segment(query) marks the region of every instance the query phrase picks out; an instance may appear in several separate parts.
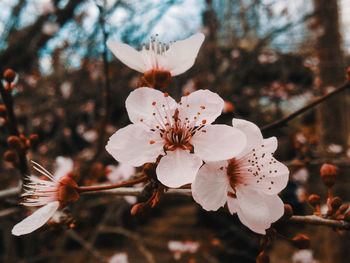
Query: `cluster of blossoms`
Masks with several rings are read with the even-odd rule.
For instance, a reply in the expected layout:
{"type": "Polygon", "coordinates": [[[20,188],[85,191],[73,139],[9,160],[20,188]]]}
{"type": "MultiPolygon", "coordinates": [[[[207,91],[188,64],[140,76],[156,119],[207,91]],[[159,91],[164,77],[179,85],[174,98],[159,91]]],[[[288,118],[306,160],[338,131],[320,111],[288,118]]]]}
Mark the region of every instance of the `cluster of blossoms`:
{"type": "MultiPolygon", "coordinates": [[[[224,107],[224,102],[217,94],[207,90],[199,90],[185,96],[178,103],[166,93],[147,87],[141,87],[130,93],[126,101],[126,107],[131,124],[119,130],[109,139],[106,149],[117,161],[137,167],[150,162],[157,162],[156,174],[159,181],[167,187],[177,188],[187,184],[192,184],[192,192],[194,200],[206,210],[216,210],[227,204],[229,211],[237,214],[241,222],[257,233],[264,234],[266,229],[284,214],[284,204],[277,194],[286,186],[289,176],[289,169],[272,156],[277,147],[277,141],[275,137],[264,139],[259,128],[254,124],[246,120],[233,119],[232,126],[217,124],[212,124],[221,113],[224,107]]],[[[108,42],[110,49],[124,64],[144,74],[146,80],[149,75],[155,76],[168,72],[172,77],[185,71],[193,65],[200,47],[204,39],[202,34],[198,33],[185,40],[176,42],[167,49],[155,40],[151,41],[148,49],[144,48],[139,52],[125,44],[108,42]]]]}
{"type": "MultiPolygon", "coordinates": [[[[123,43],[106,42],[110,49],[127,66],[144,74],[137,88],[126,99],[126,108],[131,124],[119,130],[111,136],[105,148],[121,165],[137,167],[151,163],[155,168],[155,178],[165,188],[178,188],[191,183],[193,199],[206,210],[217,210],[226,204],[232,214],[237,213],[241,222],[254,231],[261,234],[284,214],[284,205],[278,194],[287,184],[289,172],[286,166],[276,160],[273,155],[277,147],[277,141],[275,137],[264,139],[259,128],[249,121],[233,119],[232,126],[212,123],[221,115],[225,102],[219,95],[208,90],[198,90],[184,96],[178,103],[168,94],[158,90],[167,87],[170,78],[186,71],[193,65],[204,38],[204,34],[198,33],[185,40],[175,42],[169,46],[152,39],[148,47],[144,46],[140,52],[123,43]]],[[[31,176],[25,196],[29,196],[23,204],[27,205],[44,206],[14,227],[13,234],[18,235],[29,233],[42,225],[54,214],[57,209],[65,206],[67,202],[75,201],[79,196],[78,187],[67,169],[63,172],[56,172],[54,177],[41,167],[35,167],[52,181],[46,181],[31,176]]],[[[119,180],[119,172],[115,169],[110,177],[119,180]]],[[[135,170],[129,167],[125,173],[129,175],[135,170]]],[[[66,164],[66,168],[73,168],[66,164]]]]}

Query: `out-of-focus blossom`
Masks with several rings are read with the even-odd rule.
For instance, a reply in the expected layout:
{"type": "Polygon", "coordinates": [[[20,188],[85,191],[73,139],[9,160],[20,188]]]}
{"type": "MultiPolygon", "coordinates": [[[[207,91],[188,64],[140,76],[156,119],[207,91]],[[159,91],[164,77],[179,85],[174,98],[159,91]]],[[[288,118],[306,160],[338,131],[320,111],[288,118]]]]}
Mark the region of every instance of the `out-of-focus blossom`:
{"type": "Polygon", "coordinates": [[[128,262],[128,257],[127,253],[121,252],[123,253],[117,253],[112,256],[109,260],[108,262],[111,263],[128,263],[129,261],[128,262]]]}
{"type": "Polygon", "coordinates": [[[330,144],[327,149],[329,153],[338,154],[342,152],[343,150],[343,146],[336,144],[330,144]]]}
{"type": "Polygon", "coordinates": [[[181,101],[177,103],[167,94],[154,89],[146,88],[139,88],[132,92],[126,100],[126,107],[129,117],[133,124],[119,130],[109,139],[106,149],[117,161],[134,166],[140,166],[148,162],[155,162],[158,156],[162,156],[156,169],[158,180],[166,186],[175,188],[193,182],[199,168],[204,161],[218,161],[234,157],[242,151],[246,144],[246,137],[239,129],[224,125],[210,125],[221,113],[225,102],[215,93],[208,90],[199,90],[187,96],[182,97],[181,101]]]}
{"type": "Polygon", "coordinates": [[[135,175],[136,171],[135,167],[132,166],[124,163],[119,163],[118,166],[111,165],[107,166],[107,168],[109,171],[109,173],[107,175],[108,180],[115,184],[127,180],[132,176],[135,175]]]}
{"type": "Polygon", "coordinates": [[[55,12],[56,9],[52,1],[50,0],[46,2],[41,5],[40,4],[41,9],[41,13],[44,15],[50,14],[55,12]]]}
{"type": "Polygon", "coordinates": [[[289,169],[283,164],[277,161],[273,156],[277,146],[277,141],[275,137],[264,139],[259,128],[254,124],[246,120],[233,119],[233,126],[241,130],[247,137],[247,144],[245,150],[235,157],[229,160],[217,162],[207,162],[201,167],[197,176],[192,186],[192,192],[194,200],[198,203],[206,210],[216,210],[223,206],[227,203],[229,211],[237,214],[241,222],[253,231],[261,234],[265,234],[265,230],[270,227],[271,223],[276,221],[284,214],[284,204],[277,194],[288,185],[289,169]]]}
{"type": "Polygon", "coordinates": [[[51,22],[45,22],[43,25],[42,29],[42,33],[43,33],[47,35],[52,36],[56,34],[56,33],[59,29],[59,25],[57,23],[51,22]]]}
{"type": "Polygon", "coordinates": [[[306,189],[302,186],[298,186],[295,192],[296,195],[299,202],[301,203],[305,201],[306,201],[307,197],[307,193],[306,189]]]}
{"type": "Polygon", "coordinates": [[[196,89],[195,80],[193,79],[189,79],[191,80],[188,80],[182,88],[182,94],[192,93],[192,92],[196,91],[196,89]]]}
{"type": "Polygon", "coordinates": [[[176,41],[169,45],[169,46],[163,43],[158,42],[157,39],[151,39],[148,46],[144,45],[141,51],[137,51],[133,48],[126,44],[118,42],[107,41],[107,45],[109,48],[118,59],[126,65],[131,68],[142,73],[145,73],[152,70],[161,71],[166,71],[170,72],[171,76],[176,76],[188,70],[194,63],[200,48],[204,40],[204,35],[201,33],[197,33],[186,39],[181,41],[176,41]]]}
{"type": "Polygon", "coordinates": [[[234,59],[238,58],[240,55],[240,51],[237,49],[235,49],[231,51],[231,57],[234,59]]]}
{"type": "Polygon", "coordinates": [[[98,134],[96,130],[89,130],[83,133],[83,138],[88,142],[92,143],[97,140],[98,134]]]}
{"type": "Polygon", "coordinates": [[[69,173],[73,168],[73,161],[67,158],[59,157],[57,159],[57,166],[56,173],[53,175],[37,163],[33,163],[35,164],[34,168],[49,180],[44,180],[32,175],[27,177],[27,181],[24,186],[25,192],[22,194],[23,200],[22,204],[29,207],[43,206],[14,226],[12,230],[12,234],[17,236],[27,234],[32,232],[44,225],[56,213],[58,209],[64,207],[69,203],[75,201],[80,197],[76,189],[78,186],[69,173]]]}
{"type": "Polygon", "coordinates": [[[180,260],[182,256],[183,253],[192,253],[192,254],[197,252],[200,246],[199,242],[189,241],[176,241],[172,240],[168,242],[168,249],[174,254],[174,258],[177,260],[180,260]]]}
{"type": "Polygon", "coordinates": [[[307,183],[307,181],[309,177],[309,173],[308,169],[307,169],[304,167],[297,170],[297,171],[293,173],[292,178],[293,181],[295,181],[299,182],[303,184],[307,183]]]}
{"type": "Polygon", "coordinates": [[[307,249],[301,249],[303,250],[298,250],[293,254],[292,258],[292,262],[295,263],[316,263],[319,262],[315,260],[313,256],[313,252],[311,250],[307,249]]]}
{"type": "Polygon", "coordinates": [[[66,81],[61,84],[60,89],[62,96],[64,99],[68,99],[70,96],[72,92],[72,84],[70,82],[66,81]]]}
{"type": "MultiPolygon", "coordinates": [[[[135,167],[131,166],[128,164],[123,163],[119,163],[118,166],[110,165],[106,168],[110,171],[107,175],[108,180],[115,184],[120,183],[124,181],[129,179],[131,176],[135,175],[136,171],[135,167]]],[[[137,200],[137,197],[133,196],[124,196],[124,199],[130,204],[135,204],[137,200]]]]}
{"type": "Polygon", "coordinates": [[[349,147],[346,153],[347,157],[350,158],[350,149],[349,147]]]}

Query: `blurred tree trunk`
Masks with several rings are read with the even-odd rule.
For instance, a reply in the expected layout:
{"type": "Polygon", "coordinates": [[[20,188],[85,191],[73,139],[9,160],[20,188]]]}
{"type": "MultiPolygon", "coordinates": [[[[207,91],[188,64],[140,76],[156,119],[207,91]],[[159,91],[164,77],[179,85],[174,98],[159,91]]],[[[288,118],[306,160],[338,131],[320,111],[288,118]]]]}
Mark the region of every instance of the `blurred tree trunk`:
{"type": "MultiPolygon", "coordinates": [[[[316,29],[318,35],[317,40],[316,53],[319,59],[319,77],[321,81],[321,94],[326,93],[328,88],[340,86],[345,81],[345,68],[341,36],[339,30],[339,24],[338,5],[337,0],[313,0],[316,16],[317,25],[316,29]]],[[[318,109],[318,121],[319,125],[318,130],[321,156],[326,157],[328,154],[327,149],[330,144],[341,145],[345,150],[348,142],[348,131],[346,115],[347,113],[345,92],[334,97],[321,105],[318,109]]]]}

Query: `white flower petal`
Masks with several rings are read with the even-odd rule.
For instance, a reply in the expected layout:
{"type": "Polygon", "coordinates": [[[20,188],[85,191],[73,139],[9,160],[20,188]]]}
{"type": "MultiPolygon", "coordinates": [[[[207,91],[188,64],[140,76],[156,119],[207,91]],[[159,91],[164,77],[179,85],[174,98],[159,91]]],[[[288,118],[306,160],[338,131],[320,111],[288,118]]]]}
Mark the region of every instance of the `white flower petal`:
{"type": "Polygon", "coordinates": [[[202,164],[202,160],[195,155],[191,154],[187,151],[179,149],[172,151],[168,151],[166,155],[162,157],[156,169],[157,176],[159,181],[164,185],[169,187],[176,188],[189,183],[193,182],[198,171],[198,170],[202,164]]]}
{"type": "Polygon", "coordinates": [[[139,124],[143,124],[150,125],[154,127],[160,123],[161,126],[162,121],[160,120],[165,120],[165,115],[167,118],[171,118],[177,105],[174,99],[169,96],[167,97],[160,91],[146,87],[142,87],[132,91],[126,100],[126,108],[130,119],[132,123],[139,124]]]}
{"type": "Polygon", "coordinates": [[[124,163],[134,166],[140,166],[145,163],[150,162],[155,162],[157,157],[161,154],[164,154],[163,147],[163,142],[158,132],[146,131],[144,130],[141,125],[131,124],[119,130],[110,137],[108,142],[106,146],[106,150],[118,161],[124,163]]]}
{"type": "Polygon", "coordinates": [[[226,171],[227,161],[223,161],[219,162],[209,162],[205,164],[200,168],[198,173],[192,185],[192,193],[194,200],[202,206],[204,210],[210,211],[214,211],[225,205],[227,199],[227,195],[229,186],[229,181],[226,175],[226,171]]]}
{"type": "Polygon", "coordinates": [[[213,161],[226,160],[234,157],[240,153],[244,149],[246,145],[246,138],[244,134],[239,130],[235,128],[225,125],[207,125],[201,130],[196,133],[193,137],[190,142],[194,147],[195,154],[199,156],[202,160],[207,161],[213,161]]]}
{"type": "Polygon", "coordinates": [[[258,192],[250,189],[246,187],[237,187],[236,192],[237,197],[237,201],[239,204],[239,208],[237,212],[239,218],[243,224],[244,224],[253,231],[261,234],[265,234],[265,230],[269,228],[273,222],[277,220],[283,215],[284,211],[284,205],[281,199],[276,195],[265,195],[258,192]]]}
{"type": "Polygon", "coordinates": [[[237,199],[235,198],[228,197],[227,200],[227,205],[228,209],[231,214],[237,213],[237,212],[239,209],[239,205],[237,199]]]}
{"type": "Polygon", "coordinates": [[[199,90],[192,93],[187,96],[183,96],[181,99],[181,106],[179,110],[179,115],[181,120],[188,118],[189,122],[194,124],[192,126],[199,126],[203,124],[203,120],[207,124],[214,122],[217,117],[221,115],[224,105],[224,100],[217,94],[208,90],[199,90]]]}
{"type": "Polygon", "coordinates": [[[60,156],[56,158],[56,163],[57,167],[55,172],[54,175],[54,179],[58,181],[64,176],[73,171],[74,163],[72,159],[60,156]]]}
{"type": "Polygon", "coordinates": [[[177,41],[171,45],[168,51],[164,54],[165,58],[164,65],[170,72],[172,76],[178,75],[186,71],[193,66],[199,50],[204,40],[204,34],[200,33],[197,33],[186,39],[181,41],[177,41]]]}
{"type": "Polygon", "coordinates": [[[276,151],[278,144],[277,138],[275,137],[269,137],[271,138],[264,139],[263,142],[264,148],[264,152],[269,153],[274,153],[276,151]]]}
{"type": "Polygon", "coordinates": [[[118,59],[127,66],[139,72],[143,73],[146,71],[146,67],[143,59],[140,53],[133,48],[126,44],[118,42],[107,41],[107,46],[118,59]]]}
{"type": "Polygon", "coordinates": [[[242,156],[253,149],[256,145],[261,145],[263,141],[263,137],[261,132],[258,126],[257,127],[254,123],[242,119],[238,119],[234,118],[232,121],[232,126],[240,130],[246,135],[247,139],[247,145],[245,151],[241,153],[242,156]]]}
{"type": "Polygon", "coordinates": [[[42,207],[37,210],[32,214],[14,226],[12,230],[12,234],[16,236],[24,235],[32,232],[44,225],[53,215],[59,207],[59,203],[60,202],[56,201],[48,204],[42,207]]]}

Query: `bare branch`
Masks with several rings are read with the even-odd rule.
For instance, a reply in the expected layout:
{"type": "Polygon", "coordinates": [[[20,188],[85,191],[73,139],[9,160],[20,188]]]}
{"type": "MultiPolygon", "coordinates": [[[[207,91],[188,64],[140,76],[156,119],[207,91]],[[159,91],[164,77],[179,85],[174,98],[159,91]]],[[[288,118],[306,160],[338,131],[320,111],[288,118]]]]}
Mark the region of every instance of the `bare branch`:
{"type": "Polygon", "coordinates": [[[310,109],[314,107],[320,103],[348,88],[350,88],[350,83],[345,83],[344,85],[336,89],[331,92],[316,99],[311,103],[292,113],[281,119],[269,124],[262,127],[261,130],[264,131],[270,130],[272,129],[281,127],[285,125],[291,120],[295,118],[310,109]]]}
{"type": "Polygon", "coordinates": [[[288,222],[295,223],[299,223],[313,225],[322,225],[331,227],[335,227],[339,229],[348,230],[350,229],[350,222],[345,221],[343,220],[339,220],[327,219],[314,215],[309,215],[307,216],[292,216],[288,221],[288,222]]]}

